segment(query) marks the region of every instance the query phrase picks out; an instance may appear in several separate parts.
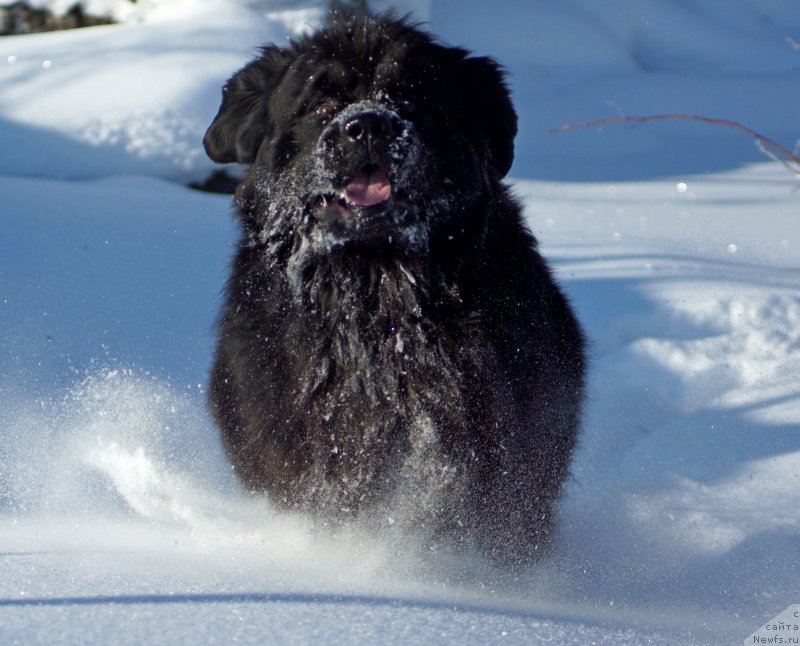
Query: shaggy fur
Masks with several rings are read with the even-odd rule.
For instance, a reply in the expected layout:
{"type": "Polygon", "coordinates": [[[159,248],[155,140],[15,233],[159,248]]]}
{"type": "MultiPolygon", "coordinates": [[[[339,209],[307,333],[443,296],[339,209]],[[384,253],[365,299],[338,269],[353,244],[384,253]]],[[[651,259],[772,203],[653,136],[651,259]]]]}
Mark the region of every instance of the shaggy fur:
{"type": "Polygon", "coordinates": [[[504,561],[528,560],[549,541],[554,505],[566,476],[578,432],[584,364],[581,331],[522,220],[521,209],[501,180],[512,164],[516,117],[498,64],[440,43],[404,19],[349,14],[334,16],[320,29],[284,48],[270,46],[226,83],[220,110],[204,139],[211,159],[251,165],[234,199],[244,234],[233,263],[210,388],[210,404],[235,470],[250,489],[267,492],[275,503],[336,521],[356,518],[367,524],[398,523],[429,538],[462,541],[504,561]]]}

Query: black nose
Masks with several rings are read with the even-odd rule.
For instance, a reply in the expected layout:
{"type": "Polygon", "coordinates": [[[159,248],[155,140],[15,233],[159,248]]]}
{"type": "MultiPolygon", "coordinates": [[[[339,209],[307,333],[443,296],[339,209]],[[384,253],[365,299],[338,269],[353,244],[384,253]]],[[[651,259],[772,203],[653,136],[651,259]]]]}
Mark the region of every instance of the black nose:
{"type": "Polygon", "coordinates": [[[347,123],[344,128],[346,134],[350,139],[367,144],[385,137],[389,135],[393,129],[393,125],[389,117],[375,112],[366,112],[356,116],[347,123]]]}

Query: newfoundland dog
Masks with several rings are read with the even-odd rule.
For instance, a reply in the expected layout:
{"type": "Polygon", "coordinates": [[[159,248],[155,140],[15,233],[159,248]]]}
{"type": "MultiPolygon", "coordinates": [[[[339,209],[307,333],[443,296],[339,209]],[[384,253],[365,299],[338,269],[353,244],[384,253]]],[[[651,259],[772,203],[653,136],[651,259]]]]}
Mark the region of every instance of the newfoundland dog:
{"type": "Polygon", "coordinates": [[[584,372],[583,338],[577,323],[524,222],[521,207],[501,181],[512,164],[517,119],[498,63],[442,44],[406,19],[353,12],[330,16],[319,29],[283,47],[268,46],[224,85],[220,109],[203,140],[211,160],[249,165],[249,172],[236,191],[235,204],[242,232],[228,284],[210,390],[210,404],[235,471],[250,490],[266,492],[277,505],[333,523],[355,519],[372,528],[405,528],[433,546],[447,543],[478,550],[500,562],[527,562],[547,545],[553,529],[553,506],[566,478],[578,431],[584,372]]]}

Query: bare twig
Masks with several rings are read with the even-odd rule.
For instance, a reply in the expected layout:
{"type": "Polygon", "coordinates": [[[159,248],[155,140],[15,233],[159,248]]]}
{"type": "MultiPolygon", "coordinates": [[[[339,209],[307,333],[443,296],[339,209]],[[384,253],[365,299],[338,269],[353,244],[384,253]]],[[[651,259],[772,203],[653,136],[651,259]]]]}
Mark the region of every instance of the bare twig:
{"type": "Polygon", "coordinates": [[[655,121],[674,120],[690,120],[710,124],[726,126],[741,131],[754,139],[759,149],[766,155],[783,165],[786,169],[795,174],[800,175],[800,156],[796,153],[790,151],[773,140],[735,121],[690,114],[666,114],[662,115],[634,116],[627,115],[598,119],[575,123],[568,123],[559,128],[550,129],[550,134],[557,134],[573,130],[598,127],[606,125],[626,123],[641,124],[655,121]]]}

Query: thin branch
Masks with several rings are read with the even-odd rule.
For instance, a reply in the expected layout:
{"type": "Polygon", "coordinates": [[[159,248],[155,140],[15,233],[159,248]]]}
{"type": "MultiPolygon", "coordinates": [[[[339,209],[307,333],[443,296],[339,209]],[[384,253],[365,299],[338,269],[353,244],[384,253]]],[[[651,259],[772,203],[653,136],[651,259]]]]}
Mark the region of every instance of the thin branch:
{"type": "Polygon", "coordinates": [[[600,127],[605,125],[627,123],[641,124],[655,121],[674,120],[688,120],[729,127],[741,131],[755,140],[760,150],[766,155],[782,164],[786,169],[795,174],[800,175],[800,157],[771,139],[735,121],[690,114],[665,114],[663,115],[633,116],[626,115],[592,120],[576,123],[568,123],[561,127],[548,130],[552,134],[557,134],[573,130],[600,127]]]}

